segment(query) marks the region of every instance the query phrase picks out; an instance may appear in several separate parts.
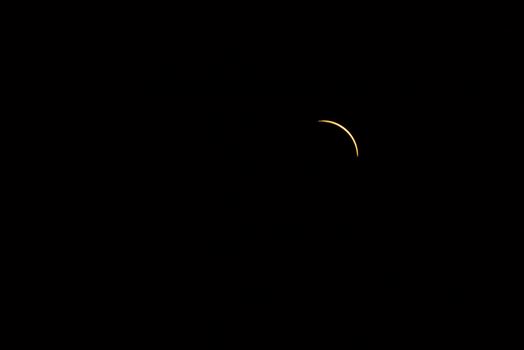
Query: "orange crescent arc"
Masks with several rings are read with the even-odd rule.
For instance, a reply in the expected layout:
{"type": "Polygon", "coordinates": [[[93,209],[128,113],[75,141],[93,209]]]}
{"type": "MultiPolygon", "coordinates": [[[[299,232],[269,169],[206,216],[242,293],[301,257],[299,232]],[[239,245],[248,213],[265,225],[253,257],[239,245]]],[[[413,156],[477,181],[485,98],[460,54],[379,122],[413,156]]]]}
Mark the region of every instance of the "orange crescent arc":
{"type": "Polygon", "coordinates": [[[327,120],[320,120],[317,122],[322,123],[326,123],[334,125],[340,128],[346,132],[350,137],[353,142],[354,146],[355,146],[356,154],[357,158],[359,156],[359,152],[357,143],[355,139],[348,129],[343,126],[340,124],[333,121],[327,120]]]}

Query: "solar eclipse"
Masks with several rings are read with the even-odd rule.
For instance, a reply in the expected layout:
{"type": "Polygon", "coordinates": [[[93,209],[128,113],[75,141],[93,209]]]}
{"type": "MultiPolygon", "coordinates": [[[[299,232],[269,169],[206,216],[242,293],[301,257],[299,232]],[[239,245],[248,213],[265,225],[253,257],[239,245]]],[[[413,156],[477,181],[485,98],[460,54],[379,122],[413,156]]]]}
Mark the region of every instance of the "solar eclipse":
{"type": "Polygon", "coordinates": [[[320,120],[317,122],[321,123],[325,123],[334,125],[341,129],[346,133],[348,134],[352,141],[355,147],[356,154],[357,158],[359,156],[359,152],[357,143],[355,139],[349,130],[340,124],[336,122],[328,120],[320,120]]]}

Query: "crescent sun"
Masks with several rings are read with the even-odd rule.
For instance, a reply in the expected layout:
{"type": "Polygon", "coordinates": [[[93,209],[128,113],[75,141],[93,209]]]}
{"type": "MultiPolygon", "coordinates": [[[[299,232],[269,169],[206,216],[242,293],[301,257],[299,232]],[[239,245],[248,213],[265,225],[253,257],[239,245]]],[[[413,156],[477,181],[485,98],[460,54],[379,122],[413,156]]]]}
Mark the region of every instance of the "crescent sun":
{"type": "Polygon", "coordinates": [[[356,153],[357,158],[359,154],[357,143],[355,139],[348,129],[343,126],[340,124],[333,121],[327,120],[320,120],[317,122],[322,123],[326,123],[334,125],[340,128],[346,132],[350,137],[355,147],[356,153]]]}

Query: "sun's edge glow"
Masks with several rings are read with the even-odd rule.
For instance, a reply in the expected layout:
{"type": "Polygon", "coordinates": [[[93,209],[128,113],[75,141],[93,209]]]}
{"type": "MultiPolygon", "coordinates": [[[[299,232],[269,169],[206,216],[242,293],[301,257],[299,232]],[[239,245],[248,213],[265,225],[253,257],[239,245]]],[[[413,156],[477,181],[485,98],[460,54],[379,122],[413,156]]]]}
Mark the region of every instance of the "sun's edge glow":
{"type": "Polygon", "coordinates": [[[359,156],[359,152],[357,143],[355,139],[349,130],[340,124],[333,121],[327,120],[320,120],[317,122],[322,123],[328,123],[337,126],[346,132],[350,137],[354,144],[356,152],[356,156],[358,157],[359,156]]]}

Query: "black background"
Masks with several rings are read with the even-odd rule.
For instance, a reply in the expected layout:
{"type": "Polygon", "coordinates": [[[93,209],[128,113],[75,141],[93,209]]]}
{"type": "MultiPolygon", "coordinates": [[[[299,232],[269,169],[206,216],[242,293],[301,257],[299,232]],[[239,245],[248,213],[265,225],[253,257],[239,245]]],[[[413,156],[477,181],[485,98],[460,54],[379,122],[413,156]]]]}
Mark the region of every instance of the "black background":
{"type": "Polygon", "coordinates": [[[64,291],[98,328],[114,337],[149,344],[164,341],[181,330],[174,320],[185,309],[182,329],[196,330],[193,341],[248,348],[254,345],[367,343],[444,342],[459,334],[475,339],[479,327],[489,321],[491,313],[505,306],[498,290],[511,290],[511,267],[516,265],[516,233],[509,219],[517,212],[520,148],[518,119],[522,114],[521,83],[515,46],[510,37],[456,22],[459,32],[436,20],[424,26],[424,17],[409,23],[387,15],[346,28],[347,19],[339,19],[321,36],[313,29],[301,35],[273,33],[243,30],[244,26],[171,26],[172,19],[155,20],[149,31],[135,22],[132,31],[120,25],[93,38],[90,31],[70,32],[57,49],[47,37],[35,51],[45,72],[29,73],[37,81],[26,85],[41,97],[25,104],[47,118],[23,118],[24,128],[38,143],[29,147],[31,170],[25,182],[35,185],[38,200],[29,203],[43,212],[37,224],[52,227],[56,234],[35,240],[57,247],[67,257],[56,260],[69,287],[64,291]],[[316,122],[327,118],[347,126],[358,142],[361,156],[356,159],[351,141],[337,128],[316,122]]]}
{"type": "Polygon", "coordinates": [[[97,102],[84,119],[94,133],[85,133],[85,154],[96,167],[83,165],[92,210],[106,220],[97,234],[108,259],[115,260],[126,278],[117,280],[124,285],[129,279],[147,291],[134,315],[161,312],[156,324],[165,327],[164,312],[183,304],[202,327],[195,337],[216,343],[243,346],[251,344],[341,343],[348,337],[357,342],[405,341],[416,333],[421,339],[445,338],[471,331],[464,325],[491,312],[492,304],[479,305],[492,282],[510,272],[497,266],[511,266],[514,257],[508,244],[514,237],[505,231],[506,202],[514,189],[508,184],[515,178],[514,147],[517,143],[508,127],[509,116],[518,114],[518,105],[506,93],[486,87],[494,81],[472,84],[428,75],[429,81],[407,77],[282,80],[266,79],[196,79],[171,86],[163,80],[116,90],[93,91],[97,102]],[[340,129],[317,123],[319,119],[332,119],[348,127],[358,142],[361,157],[356,157],[352,143],[340,129]],[[189,294],[173,303],[166,301],[183,290],[189,294]]]}

